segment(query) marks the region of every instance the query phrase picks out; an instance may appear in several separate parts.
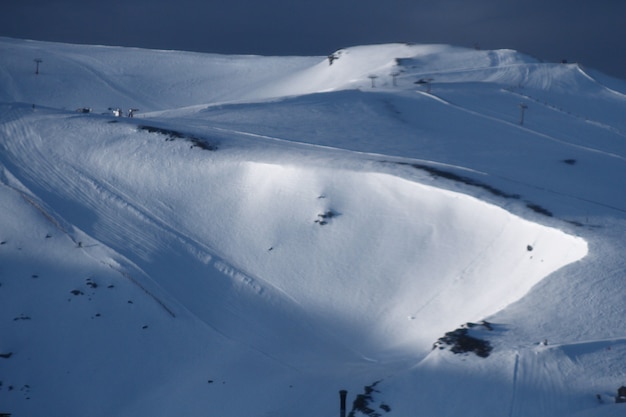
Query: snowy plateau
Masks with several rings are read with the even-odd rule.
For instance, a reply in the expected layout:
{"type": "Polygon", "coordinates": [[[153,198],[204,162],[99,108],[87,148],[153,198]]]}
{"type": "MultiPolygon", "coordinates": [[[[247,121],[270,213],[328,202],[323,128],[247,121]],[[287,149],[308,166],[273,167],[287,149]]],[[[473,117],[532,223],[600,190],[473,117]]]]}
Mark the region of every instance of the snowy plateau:
{"type": "Polygon", "coordinates": [[[392,44],[349,47],[321,57],[282,57],[214,54],[67,44],[0,38],[0,412],[14,416],[167,417],[175,416],[348,417],[605,417],[626,415],[626,405],[615,401],[626,379],[626,83],[575,63],[546,63],[512,50],[477,50],[446,45],[392,44]],[[348,390],[345,413],[340,410],[339,390],[348,390]]]}

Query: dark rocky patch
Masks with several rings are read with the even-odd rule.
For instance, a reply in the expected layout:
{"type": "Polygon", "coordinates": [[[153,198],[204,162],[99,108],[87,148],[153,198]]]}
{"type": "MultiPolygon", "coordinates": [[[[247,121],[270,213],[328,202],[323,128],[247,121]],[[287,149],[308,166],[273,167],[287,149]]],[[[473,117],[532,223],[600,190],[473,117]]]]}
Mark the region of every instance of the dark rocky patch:
{"type": "Polygon", "coordinates": [[[526,206],[537,213],[544,215],[548,217],[553,217],[553,213],[546,209],[536,204],[532,203],[527,203],[526,206]]]}
{"type": "MultiPolygon", "coordinates": [[[[512,194],[503,191],[490,185],[474,179],[447,171],[434,167],[422,164],[397,163],[400,165],[408,165],[413,167],[430,173],[433,178],[442,178],[483,189],[496,196],[511,199],[519,199],[522,197],[518,194],[512,194]]],[[[529,202],[527,202],[526,206],[537,213],[544,215],[548,217],[553,217],[553,213],[537,204],[529,202]]]]}
{"type": "Polygon", "coordinates": [[[331,219],[337,216],[338,214],[332,210],[329,210],[323,213],[319,214],[318,213],[318,218],[314,222],[319,224],[320,225],[326,225],[330,219],[331,219]]]}
{"type": "Polygon", "coordinates": [[[484,189],[485,190],[496,196],[512,199],[519,199],[521,195],[507,193],[483,182],[434,167],[422,164],[416,164],[398,163],[401,165],[409,165],[413,167],[430,173],[433,178],[442,178],[457,182],[460,182],[469,185],[484,189]]]}
{"type": "Polygon", "coordinates": [[[200,138],[177,131],[169,129],[159,127],[143,125],[139,125],[137,129],[146,131],[150,133],[155,133],[164,136],[166,141],[172,141],[178,139],[186,140],[191,143],[191,149],[196,147],[205,150],[211,151],[215,151],[219,148],[215,145],[210,143],[204,139],[200,138]]]}
{"type": "Polygon", "coordinates": [[[380,417],[383,415],[378,411],[391,412],[391,407],[385,403],[381,403],[376,407],[374,398],[373,397],[373,393],[380,393],[375,388],[380,381],[377,381],[372,384],[364,387],[364,394],[358,394],[354,400],[352,409],[348,415],[348,417],[355,417],[360,414],[371,417],[380,417]]]}
{"type": "Polygon", "coordinates": [[[486,330],[491,331],[493,330],[493,326],[488,322],[484,321],[479,324],[473,323],[467,323],[463,326],[453,331],[448,332],[434,343],[433,349],[444,349],[448,347],[450,351],[456,354],[471,353],[475,353],[477,356],[485,358],[489,356],[493,348],[489,342],[478,338],[469,334],[471,329],[479,326],[486,330]]]}

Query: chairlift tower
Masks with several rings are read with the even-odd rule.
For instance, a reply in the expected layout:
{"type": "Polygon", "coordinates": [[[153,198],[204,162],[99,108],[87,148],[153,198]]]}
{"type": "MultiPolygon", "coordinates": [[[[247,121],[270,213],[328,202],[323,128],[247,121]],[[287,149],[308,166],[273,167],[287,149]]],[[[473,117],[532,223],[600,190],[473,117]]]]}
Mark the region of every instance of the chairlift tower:
{"type": "Polygon", "coordinates": [[[37,58],[33,60],[36,64],[36,69],[35,74],[38,75],[39,73],[39,64],[43,62],[42,59],[38,58],[37,58]]]}
{"type": "Polygon", "coordinates": [[[390,74],[392,78],[392,84],[393,86],[397,86],[397,78],[400,74],[400,72],[393,72],[390,74]]]}
{"type": "Polygon", "coordinates": [[[522,125],[524,124],[524,118],[525,110],[529,107],[524,103],[520,103],[519,105],[521,113],[520,116],[520,120],[519,124],[522,125]]]}
{"type": "Polygon", "coordinates": [[[340,417],[346,417],[346,404],[347,390],[343,389],[339,391],[340,397],[340,417]]]}

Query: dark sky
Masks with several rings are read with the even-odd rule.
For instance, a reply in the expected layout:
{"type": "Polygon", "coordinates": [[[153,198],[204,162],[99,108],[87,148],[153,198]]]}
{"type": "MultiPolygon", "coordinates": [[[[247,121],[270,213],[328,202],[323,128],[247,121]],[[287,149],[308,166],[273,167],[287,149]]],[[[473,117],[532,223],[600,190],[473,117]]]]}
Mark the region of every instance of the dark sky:
{"type": "Polygon", "coordinates": [[[626,80],[626,0],[204,0],[0,0],[0,36],[74,43],[113,45],[235,54],[288,55],[326,55],[342,47],[389,42],[443,43],[472,47],[477,44],[483,49],[512,48],[547,61],[558,61],[566,59],[626,80]]]}

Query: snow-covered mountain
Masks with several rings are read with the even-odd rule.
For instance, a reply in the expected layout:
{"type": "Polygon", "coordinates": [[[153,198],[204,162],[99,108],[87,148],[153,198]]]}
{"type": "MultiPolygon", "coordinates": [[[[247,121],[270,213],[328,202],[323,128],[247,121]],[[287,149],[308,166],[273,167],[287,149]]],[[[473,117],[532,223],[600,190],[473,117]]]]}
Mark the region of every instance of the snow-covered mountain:
{"type": "Polygon", "coordinates": [[[626,383],[626,328],[623,323],[626,292],[626,83],[573,64],[545,63],[511,50],[481,51],[442,45],[389,44],[345,48],[324,57],[231,56],[99,46],[82,46],[0,38],[0,411],[19,416],[45,415],[136,416],[315,416],[340,414],[338,390],[348,390],[347,414],[354,416],[611,416],[624,414],[626,404],[614,404],[618,388],[626,383]]]}

